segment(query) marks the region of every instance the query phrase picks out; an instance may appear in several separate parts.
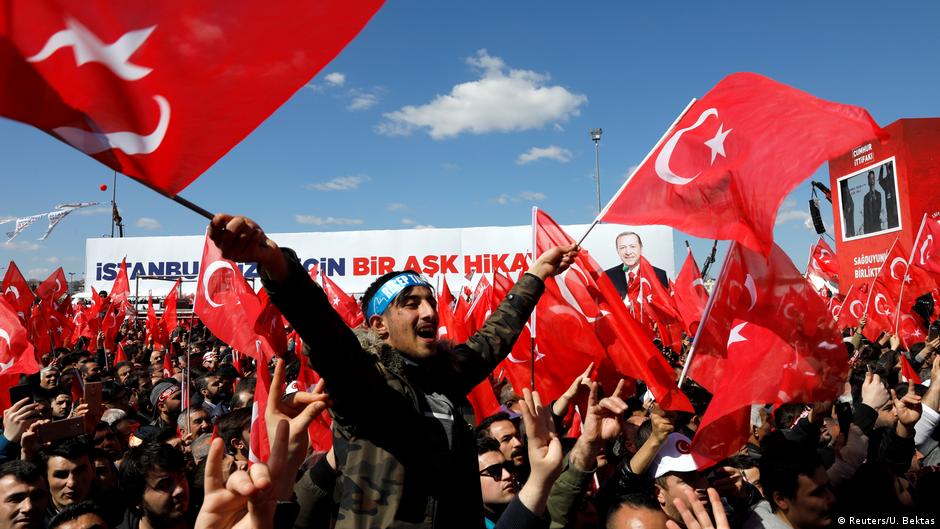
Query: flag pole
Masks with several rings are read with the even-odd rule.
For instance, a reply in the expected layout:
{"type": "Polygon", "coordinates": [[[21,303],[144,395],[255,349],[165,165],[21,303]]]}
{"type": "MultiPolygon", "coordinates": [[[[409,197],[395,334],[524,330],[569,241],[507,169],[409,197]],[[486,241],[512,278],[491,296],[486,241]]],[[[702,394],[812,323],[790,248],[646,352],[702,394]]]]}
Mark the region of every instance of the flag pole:
{"type": "Polygon", "coordinates": [[[925,213],[918,231],[913,243],[911,252],[908,261],[907,259],[905,274],[902,280],[900,291],[898,295],[898,302],[896,310],[894,329],[894,333],[897,334],[899,325],[900,313],[903,297],[903,293],[907,280],[912,261],[916,253],[917,245],[921,237],[927,216],[927,214],[925,213]]]}
{"type": "MultiPolygon", "coordinates": [[[[530,314],[530,390],[535,392],[535,372],[536,350],[536,313],[537,307],[534,307],[530,314]]],[[[536,255],[537,247],[537,219],[538,207],[532,206],[531,229],[531,257],[533,264],[539,256],[536,255]]]]}
{"type": "Polygon", "coordinates": [[[738,243],[735,239],[729,248],[719,276],[716,280],[715,285],[704,309],[703,314],[694,338],[678,381],[678,387],[681,388],[685,380],[696,349],[713,306],[715,296],[726,275],[728,267],[727,266],[728,258],[732,253],[738,243]]]}
{"type": "Polygon", "coordinates": [[[131,177],[131,179],[159,194],[202,216],[211,221],[215,215],[207,210],[178,195],[172,195],[163,190],[157,188],[144,181],[131,177]]]}
{"type": "Polygon", "coordinates": [[[633,170],[629,176],[610,200],[607,204],[595,218],[597,223],[607,212],[616,198],[620,195],[652,155],[665,140],[668,135],[672,132],[677,124],[697,100],[694,97],[686,106],[667,129],[653,147],[633,170]]]}

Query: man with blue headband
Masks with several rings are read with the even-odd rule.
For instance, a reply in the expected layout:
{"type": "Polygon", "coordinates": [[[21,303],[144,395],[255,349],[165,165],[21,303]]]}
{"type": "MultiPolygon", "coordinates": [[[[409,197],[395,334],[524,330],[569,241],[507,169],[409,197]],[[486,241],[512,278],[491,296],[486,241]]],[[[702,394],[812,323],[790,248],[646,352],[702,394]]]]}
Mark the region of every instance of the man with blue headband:
{"type": "Polygon", "coordinates": [[[472,412],[465,396],[508,355],[544,289],[544,280],[567,269],[577,254],[576,246],[552,248],[540,256],[507,295],[480,330],[463,344],[442,343],[437,340],[438,316],[433,288],[419,275],[411,271],[393,272],[379,277],[367,290],[361,300],[369,332],[353,333],[334,310],[322,289],[312,281],[293,250],[280,248],[249,218],[219,214],[211,222],[209,234],[227,259],[258,263],[264,287],[274,303],[301,337],[313,368],[322,376],[333,403],[331,408],[337,477],[334,498],[338,499],[335,528],[418,528],[479,529],[484,523],[472,412]]]}

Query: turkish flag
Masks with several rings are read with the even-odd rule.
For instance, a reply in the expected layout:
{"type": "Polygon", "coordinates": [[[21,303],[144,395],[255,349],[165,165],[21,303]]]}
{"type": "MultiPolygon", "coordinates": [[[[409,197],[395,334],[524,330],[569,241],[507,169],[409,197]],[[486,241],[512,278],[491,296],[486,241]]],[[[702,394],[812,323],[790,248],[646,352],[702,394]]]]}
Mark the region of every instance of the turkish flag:
{"type": "Polygon", "coordinates": [[[24,321],[28,315],[30,307],[34,300],[34,295],[28,284],[15,263],[10,261],[2,282],[2,287],[0,287],[2,294],[16,310],[16,312],[21,314],[24,321]]]}
{"type": "Polygon", "coordinates": [[[438,293],[437,300],[438,318],[439,322],[438,327],[438,339],[447,339],[455,343],[464,343],[469,337],[464,321],[456,317],[453,310],[454,305],[453,298],[446,281],[446,276],[443,281],[443,285],[438,293]]]}
{"type": "Polygon", "coordinates": [[[866,283],[862,283],[852,286],[843,301],[838,317],[838,323],[840,328],[857,327],[861,318],[865,315],[865,309],[867,302],[870,289],[870,285],[866,283]]]}
{"type": "Polygon", "coordinates": [[[50,332],[48,318],[46,312],[39,304],[46,302],[41,302],[32,306],[29,321],[29,337],[31,341],[40,355],[44,355],[52,352],[52,337],[50,332]]]}
{"type": "Polygon", "coordinates": [[[0,296],[0,411],[4,410],[10,406],[9,388],[18,383],[20,374],[32,374],[39,372],[40,366],[36,359],[33,344],[29,339],[27,330],[17,314],[17,309],[4,298],[0,296]]]}
{"type": "Polygon", "coordinates": [[[940,221],[934,218],[925,215],[914,246],[914,257],[912,264],[931,273],[940,275],[940,253],[935,252],[935,247],[940,239],[940,221]]]}
{"type": "Polygon", "coordinates": [[[831,248],[821,236],[811,250],[808,269],[814,270],[819,275],[825,279],[833,283],[838,284],[839,266],[837,258],[831,248]]]}
{"type": "Polygon", "coordinates": [[[499,411],[500,405],[495,395],[492,385],[487,377],[469,392],[471,393],[466,396],[474,412],[477,426],[481,420],[499,411]]]}
{"type": "Polygon", "coordinates": [[[43,310],[45,314],[52,341],[53,347],[66,347],[75,329],[75,326],[71,319],[55,310],[50,310],[51,307],[43,306],[43,310]]]}
{"type": "Polygon", "coordinates": [[[725,78],[700,100],[694,103],[650,154],[649,159],[638,168],[598,216],[601,221],[633,225],[665,224],[703,238],[736,240],[750,248],[769,255],[773,242],[773,228],[778,209],[785,197],[823,163],[882,133],[867,111],[861,108],[826,101],[754,73],[736,73],[725,78]]]}
{"type": "Polygon", "coordinates": [[[164,346],[169,347],[172,332],[178,327],[179,323],[177,316],[177,307],[179,287],[181,283],[181,279],[177,279],[164,298],[163,305],[164,310],[160,318],[158,325],[159,329],[158,334],[164,346]]]}
{"type": "Polygon", "coordinates": [[[113,364],[116,365],[119,363],[127,361],[126,354],[122,345],[118,343],[116,352],[113,360],[113,364]]]}
{"type": "Polygon", "coordinates": [[[263,341],[264,359],[265,363],[271,360],[274,356],[283,357],[287,350],[287,336],[285,332],[282,315],[275,305],[271,302],[266,290],[261,289],[258,295],[261,309],[254,325],[254,331],[263,341]]]}
{"type": "Polygon", "coordinates": [[[681,317],[690,335],[694,335],[701,320],[702,314],[707,303],[708,297],[699,269],[690,249],[687,249],[687,257],[675,281],[673,288],[674,298],[681,317]]]}
{"type": "Polygon", "coordinates": [[[249,458],[249,463],[266,463],[270,455],[270,445],[265,420],[265,415],[268,397],[271,386],[271,376],[266,363],[259,362],[256,371],[256,387],[252,407],[250,427],[249,458]]]}
{"type": "MultiPolygon", "coordinates": [[[[503,377],[507,378],[518,396],[522,394],[522,390],[531,386],[531,359],[533,347],[531,332],[529,322],[526,322],[509,356],[503,359],[495,371],[498,380],[503,377]]],[[[556,372],[547,377],[540,367],[550,367],[540,364],[539,378],[536,387],[541,395],[546,395],[545,399],[554,399],[567,389],[563,381],[559,379],[554,385],[551,380],[558,379],[560,375],[556,372]]],[[[507,276],[495,270],[492,294],[495,306],[501,303],[515,283],[507,276]]],[[[544,360],[544,355],[536,354],[537,359],[544,360]]],[[[557,371],[550,368],[549,371],[557,371]]]]}
{"type": "Polygon", "coordinates": [[[118,270],[117,275],[112,285],[111,291],[108,296],[109,301],[113,304],[127,304],[129,293],[129,281],[126,263],[126,258],[123,258],[118,270]]]}
{"type": "MultiPolygon", "coordinates": [[[[331,416],[325,412],[319,414],[309,426],[308,431],[311,445],[314,451],[327,452],[332,446],[331,416]]],[[[319,374],[309,366],[309,362],[303,351],[303,345],[300,337],[295,330],[292,334],[295,345],[294,350],[299,362],[299,369],[296,382],[300,391],[311,391],[320,379],[319,374]]]]}
{"type": "Polygon", "coordinates": [[[221,252],[209,238],[207,233],[201,262],[194,307],[195,313],[212,333],[224,342],[259,361],[259,372],[264,371],[256,342],[257,336],[253,328],[261,311],[260,301],[255,293],[247,283],[238,267],[231,261],[222,258],[221,252]]]}
{"type": "MultiPolygon", "coordinates": [[[[709,312],[704,315],[688,368],[688,376],[713,393],[734,368],[728,361],[728,346],[741,339],[735,320],[747,321],[772,331],[801,357],[815,357],[822,365],[815,370],[828,381],[833,370],[841,374],[846,364],[840,335],[826,305],[816,294],[812,286],[800,273],[782,250],[774,244],[769,257],[753,251],[737,243],[732,243],[714,291],[709,312]]],[[[775,373],[750,371],[749,375],[759,379],[773,380],[775,373]]]]}
{"type": "Polygon", "coordinates": [[[353,297],[344,292],[327,274],[323,273],[321,275],[323,288],[333,308],[350,328],[355,328],[361,326],[365,323],[365,318],[360,305],[356,301],[353,297]]]}
{"type": "Polygon", "coordinates": [[[50,301],[55,300],[68,293],[68,286],[63,269],[59,267],[45,280],[36,288],[36,296],[41,299],[50,301]]]}
{"type": "Polygon", "coordinates": [[[168,349],[163,356],[163,378],[172,378],[175,372],[170,355],[170,350],[168,349]]]}
{"type": "Polygon", "coordinates": [[[119,329],[126,317],[126,305],[123,303],[111,303],[101,321],[101,329],[105,336],[104,347],[109,350],[113,349],[117,340],[117,336],[119,329]]]}
{"type": "Polygon", "coordinates": [[[357,2],[286,0],[273,4],[259,0],[235,0],[220,4],[209,2],[100,2],[11,0],[4,3],[4,19],[0,29],[0,70],[8,81],[0,99],[0,115],[36,126],[110,167],[172,196],[178,193],[251,132],[327,64],[353,39],[382,4],[382,0],[366,0],[357,2]]]}
{"type": "Polygon", "coordinates": [[[915,384],[922,384],[922,381],[919,376],[905,356],[904,354],[900,354],[901,367],[900,374],[902,378],[902,382],[907,381],[913,382],[915,384]]]}
{"type": "MultiPolygon", "coordinates": [[[[543,296],[538,306],[543,310],[537,312],[534,333],[538,342],[544,329],[567,333],[564,346],[569,347],[584,333],[568,333],[569,329],[576,331],[584,325],[592,330],[595,340],[601,344],[611,362],[620,374],[645,381],[662,409],[692,411],[689,401],[676,385],[675,372],[628,313],[619,294],[607,275],[583,247],[574,262],[565,272],[554,277],[554,281],[546,281],[546,294],[549,290],[548,283],[554,283],[559,294],[556,300],[543,296]],[[542,317],[556,308],[546,304],[563,300],[562,310],[573,310],[577,315],[573,324],[559,328],[542,317]]],[[[533,255],[538,255],[555,246],[575,244],[573,240],[544,212],[533,208],[533,226],[535,246],[533,255]]],[[[544,354],[564,355],[562,348],[550,352],[540,346],[539,350],[544,354]]],[[[571,367],[583,370],[587,362],[571,367]]]]}
{"type": "Polygon", "coordinates": [[[477,284],[473,291],[472,299],[465,316],[465,320],[468,333],[471,335],[481,328],[496,307],[493,296],[492,286],[485,275],[480,275],[477,284]]]}
{"type": "Polygon", "coordinates": [[[155,349],[158,342],[162,344],[159,331],[160,327],[155,312],[153,304],[152,295],[148,293],[148,306],[145,324],[146,334],[146,342],[148,343],[153,339],[155,349]]]}

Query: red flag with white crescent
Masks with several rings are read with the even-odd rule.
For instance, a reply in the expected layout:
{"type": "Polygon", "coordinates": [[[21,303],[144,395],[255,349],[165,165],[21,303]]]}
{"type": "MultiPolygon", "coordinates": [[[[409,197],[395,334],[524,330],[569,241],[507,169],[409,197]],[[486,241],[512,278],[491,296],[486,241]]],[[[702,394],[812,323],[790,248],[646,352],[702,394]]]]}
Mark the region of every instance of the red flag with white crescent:
{"type": "Polygon", "coordinates": [[[0,98],[0,115],[35,126],[114,169],[172,196],[178,193],[251,132],[327,64],[353,39],[382,5],[383,0],[339,1],[282,0],[275,5],[261,0],[233,0],[225,2],[116,2],[8,0],[3,5],[3,19],[0,25],[0,63],[5,86],[0,98]]]}
{"type": "Polygon", "coordinates": [[[36,288],[36,296],[41,299],[49,301],[56,300],[68,293],[68,286],[63,269],[59,267],[45,280],[36,288]]]}
{"type": "Polygon", "coordinates": [[[264,371],[254,326],[261,312],[261,304],[256,294],[250,287],[236,264],[223,258],[219,249],[206,234],[194,305],[194,311],[212,333],[224,342],[259,361],[259,371],[264,371]]]}
{"type": "Polygon", "coordinates": [[[773,228],[778,210],[785,197],[823,163],[882,133],[865,109],[826,101],[755,73],[735,73],[723,79],[701,99],[692,104],[624,184],[598,217],[601,221],[631,225],[665,224],[702,238],[735,240],[754,250],[769,255],[773,242],[773,228]]]}
{"type": "Polygon", "coordinates": [[[0,411],[4,410],[10,406],[9,388],[18,382],[20,374],[32,374],[39,372],[40,366],[36,359],[33,345],[29,339],[28,332],[17,314],[17,310],[4,298],[0,296],[0,411]]]}
{"type": "Polygon", "coordinates": [[[28,317],[30,307],[34,300],[34,295],[25,279],[15,263],[10,261],[2,282],[2,287],[0,287],[2,294],[11,304],[21,316],[24,321],[28,317]]]}
{"type": "Polygon", "coordinates": [[[689,334],[693,336],[697,329],[708,299],[701,274],[692,254],[691,249],[687,249],[687,255],[674,284],[674,296],[679,312],[689,334]]]}

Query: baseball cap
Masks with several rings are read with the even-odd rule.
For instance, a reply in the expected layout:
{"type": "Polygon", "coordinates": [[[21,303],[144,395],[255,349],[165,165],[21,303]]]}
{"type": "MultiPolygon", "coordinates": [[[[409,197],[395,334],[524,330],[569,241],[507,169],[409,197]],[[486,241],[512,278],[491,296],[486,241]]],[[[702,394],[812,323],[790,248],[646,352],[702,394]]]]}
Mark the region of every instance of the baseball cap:
{"type": "Polygon", "coordinates": [[[677,432],[673,432],[668,436],[665,444],[651,464],[650,468],[650,472],[653,478],[658,478],[669,472],[686,472],[695,471],[697,468],[696,462],[691,454],[691,440],[685,435],[677,432]]]}

